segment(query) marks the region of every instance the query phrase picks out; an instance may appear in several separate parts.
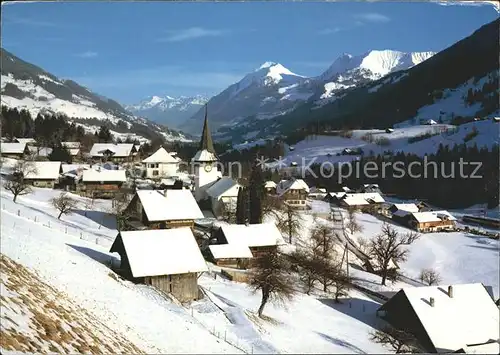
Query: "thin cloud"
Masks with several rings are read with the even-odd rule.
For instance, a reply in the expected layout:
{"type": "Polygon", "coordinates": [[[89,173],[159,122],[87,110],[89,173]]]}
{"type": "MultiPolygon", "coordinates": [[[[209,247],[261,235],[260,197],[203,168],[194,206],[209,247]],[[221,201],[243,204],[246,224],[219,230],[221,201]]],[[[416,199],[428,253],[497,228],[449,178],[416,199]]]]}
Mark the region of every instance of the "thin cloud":
{"type": "Polygon", "coordinates": [[[166,37],[158,39],[159,42],[178,42],[196,39],[206,37],[214,37],[223,36],[229,32],[225,30],[215,29],[209,29],[198,27],[191,27],[191,28],[176,30],[167,30],[166,33],[170,34],[166,37]]]}
{"type": "Polygon", "coordinates": [[[76,54],[77,57],[84,58],[94,58],[98,56],[98,53],[93,51],[87,51],[85,52],[84,52],[76,54]]]}
{"type": "Polygon", "coordinates": [[[354,15],[354,18],[361,21],[365,22],[376,23],[385,23],[390,21],[389,17],[379,13],[360,13],[362,14],[358,14],[354,15]]]}
{"type": "Polygon", "coordinates": [[[335,27],[333,28],[326,28],[321,30],[316,33],[319,35],[329,35],[337,33],[343,30],[339,27],[335,27]]]}

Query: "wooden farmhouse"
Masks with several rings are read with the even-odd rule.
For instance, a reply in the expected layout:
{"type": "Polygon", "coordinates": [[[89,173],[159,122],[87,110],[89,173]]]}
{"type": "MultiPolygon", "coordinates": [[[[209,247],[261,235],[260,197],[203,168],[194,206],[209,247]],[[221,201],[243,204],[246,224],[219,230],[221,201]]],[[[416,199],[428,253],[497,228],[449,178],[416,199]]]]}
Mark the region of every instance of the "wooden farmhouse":
{"type": "Polygon", "coordinates": [[[306,208],[306,200],[309,192],[309,188],[305,181],[301,179],[293,178],[288,180],[281,180],[277,185],[276,192],[279,197],[284,200],[286,204],[293,207],[302,208],[306,208]]]}
{"type": "Polygon", "coordinates": [[[89,154],[93,161],[98,162],[105,162],[110,161],[115,163],[132,162],[135,158],[137,153],[134,144],[130,143],[121,143],[117,144],[113,143],[95,143],[91,149],[89,154]]]}
{"type": "Polygon", "coordinates": [[[230,224],[221,226],[214,234],[219,244],[242,245],[247,246],[250,250],[253,257],[256,258],[265,253],[276,250],[279,245],[285,244],[281,234],[274,223],[264,223],[260,224],[254,224],[244,225],[230,224]]]}
{"type": "Polygon", "coordinates": [[[407,204],[392,204],[389,209],[389,212],[393,213],[393,214],[397,212],[398,211],[404,211],[413,213],[414,212],[418,212],[420,211],[419,207],[415,204],[409,203],[405,203],[407,204]]]}
{"type": "Polygon", "coordinates": [[[147,158],[142,161],[142,163],[146,170],[146,178],[151,179],[161,179],[166,177],[175,176],[178,172],[179,166],[179,162],[172,156],[161,146],[157,151],[147,158]]]}
{"type": "Polygon", "coordinates": [[[347,193],[343,195],[338,200],[337,205],[346,208],[353,208],[363,210],[368,208],[372,208],[375,206],[381,206],[385,201],[380,194],[375,192],[376,193],[347,193]]]}
{"type": "Polygon", "coordinates": [[[269,194],[276,194],[276,191],[277,185],[274,181],[270,180],[265,182],[264,187],[265,191],[269,194]]]}
{"type": "Polygon", "coordinates": [[[22,159],[29,155],[30,153],[28,146],[24,143],[3,143],[3,141],[0,145],[0,149],[1,155],[2,157],[18,159],[22,159]]]}
{"type": "Polygon", "coordinates": [[[217,266],[234,268],[241,269],[246,269],[249,265],[250,259],[252,259],[253,255],[250,249],[247,245],[239,243],[234,244],[223,244],[209,245],[209,257],[210,261],[214,262],[217,266]]]}
{"type": "Polygon", "coordinates": [[[472,347],[476,348],[478,354],[498,354],[500,349],[499,338],[500,310],[483,284],[478,283],[443,286],[410,287],[402,289],[398,292],[377,310],[377,315],[397,329],[402,330],[412,335],[424,351],[428,353],[449,353],[472,347]],[[490,345],[495,341],[497,345],[490,345]]]}
{"type": "Polygon", "coordinates": [[[30,163],[31,167],[29,169],[28,173],[24,176],[24,180],[30,184],[36,187],[50,188],[54,188],[59,181],[60,175],[62,173],[61,162],[49,161],[35,161],[30,163]]]}
{"type": "Polygon", "coordinates": [[[126,212],[133,216],[132,228],[138,224],[133,222],[138,222],[143,226],[149,229],[164,229],[184,227],[194,228],[194,221],[197,219],[203,219],[204,216],[190,190],[183,189],[181,190],[138,190],[127,207],[126,212]]]}
{"type": "Polygon", "coordinates": [[[62,173],[60,179],[60,185],[64,188],[68,190],[72,190],[72,191],[76,190],[77,183],[82,179],[83,173],[86,169],[87,170],[91,169],[89,164],[67,164],[63,163],[61,166],[62,173]]]}
{"type": "Polygon", "coordinates": [[[224,210],[236,212],[236,206],[238,193],[241,186],[237,182],[232,179],[228,177],[222,177],[218,180],[205,191],[207,195],[210,200],[212,210],[215,216],[220,216],[224,210]]]}
{"type": "Polygon", "coordinates": [[[425,212],[405,213],[405,211],[400,211],[392,215],[394,219],[394,215],[398,215],[398,219],[410,227],[420,232],[435,232],[443,230],[449,230],[454,228],[455,224],[456,218],[452,216],[449,212],[445,211],[429,211],[425,212]]]}
{"type": "Polygon", "coordinates": [[[80,183],[77,186],[77,190],[82,196],[98,198],[113,198],[120,190],[122,186],[127,180],[125,170],[109,170],[98,167],[83,171],[80,183]]]}
{"type": "Polygon", "coordinates": [[[123,231],[118,234],[110,250],[119,254],[121,258],[120,273],[126,277],[152,286],[163,292],[171,295],[181,302],[187,302],[199,299],[199,291],[197,282],[199,273],[209,271],[190,228],[184,226],[183,228],[155,230],[131,231],[123,231]]]}
{"type": "Polygon", "coordinates": [[[81,152],[81,143],[79,142],[61,142],[62,146],[68,150],[71,156],[74,161],[80,159],[82,155],[81,152]]]}

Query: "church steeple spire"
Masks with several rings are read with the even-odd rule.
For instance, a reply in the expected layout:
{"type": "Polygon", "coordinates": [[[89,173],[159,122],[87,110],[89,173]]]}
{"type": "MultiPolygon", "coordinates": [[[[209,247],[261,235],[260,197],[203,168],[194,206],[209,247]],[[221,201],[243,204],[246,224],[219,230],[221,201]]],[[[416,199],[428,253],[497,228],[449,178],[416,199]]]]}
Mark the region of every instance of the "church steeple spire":
{"type": "Polygon", "coordinates": [[[207,104],[205,104],[205,116],[203,129],[202,136],[199,149],[200,151],[204,150],[208,150],[207,151],[215,154],[215,150],[213,146],[213,143],[208,124],[207,109],[207,104]]]}

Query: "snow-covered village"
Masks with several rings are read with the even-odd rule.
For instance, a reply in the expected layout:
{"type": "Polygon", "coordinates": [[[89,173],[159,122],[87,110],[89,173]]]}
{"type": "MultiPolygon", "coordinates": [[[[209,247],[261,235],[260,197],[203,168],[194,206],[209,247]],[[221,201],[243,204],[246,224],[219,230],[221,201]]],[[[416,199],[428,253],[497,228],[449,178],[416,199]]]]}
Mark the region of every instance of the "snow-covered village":
{"type": "MultiPolygon", "coordinates": [[[[78,34],[78,14],[95,13],[96,27],[119,44],[124,35],[130,42],[122,50],[140,45],[134,33],[100,26],[115,15],[118,23],[150,15],[141,32],[171,18],[174,24],[189,21],[188,30],[165,30],[160,43],[192,59],[189,40],[208,49],[204,62],[221,60],[210,40],[228,41],[237,31],[207,29],[211,23],[202,21],[194,27],[188,19],[194,9],[215,14],[215,3],[55,3],[2,4],[0,187],[0,350],[2,354],[66,353],[265,354],[299,353],[332,354],[447,353],[500,354],[500,269],[499,150],[500,122],[498,72],[499,28],[498,5],[387,4],[365,3],[285,4],[217,4],[218,8],[241,18],[240,31],[252,36],[260,30],[245,27],[247,16],[262,15],[263,29],[272,30],[262,9],[280,8],[298,16],[315,16],[314,25],[340,12],[356,21],[354,27],[327,27],[318,32],[319,39],[355,30],[351,41],[387,36],[386,41],[369,43],[345,48],[362,54],[350,55],[332,38],[333,51],[317,45],[317,55],[337,56],[317,74],[301,61],[306,75],[295,74],[280,63],[267,61],[246,74],[222,74],[200,73],[190,91],[186,90],[196,74],[180,75],[184,68],[167,58],[160,72],[126,69],[126,79],[105,73],[94,82],[64,69],[80,65],[97,76],[106,56],[97,39],[71,61],[52,65],[38,53],[28,36],[39,30],[56,52],[63,47],[49,35],[59,27],[78,34]],[[443,21],[444,16],[463,20],[467,10],[467,23],[453,28],[444,43],[424,29],[416,52],[385,49],[409,48],[380,28],[397,21],[443,21]],[[402,20],[396,20],[396,12],[416,9],[402,20]],[[57,22],[61,17],[76,18],[73,24],[57,22]],[[47,8],[46,19],[33,17],[47,8]],[[151,95],[139,103],[135,95],[151,95]],[[78,60],[94,61],[88,68],[78,60]]],[[[270,38],[266,52],[254,58],[280,55],[270,48],[279,44],[270,38]]],[[[309,31],[307,20],[295,31],[297,47],[303,31],[309,31]]],[[[120,59],[109,54],[112,70],[121,70],[120,59]]],[[[146,54],[130,54],[133,61],[148,61],[146,54]]],[[[220,28],[236,25],[220,16],[220,28]]],[[[95,37],[91,28],[81,41],[95,37]]],[[[155,57],[167,55],[155,46],[155,57]]]]}

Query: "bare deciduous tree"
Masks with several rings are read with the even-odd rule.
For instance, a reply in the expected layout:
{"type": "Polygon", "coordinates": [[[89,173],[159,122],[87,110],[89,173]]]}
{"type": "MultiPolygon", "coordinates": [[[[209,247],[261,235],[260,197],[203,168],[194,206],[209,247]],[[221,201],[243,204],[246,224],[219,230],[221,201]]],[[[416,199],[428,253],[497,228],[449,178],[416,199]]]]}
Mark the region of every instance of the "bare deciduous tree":
{"type": "Polygon", "coordinates": [[[356,232],[360,232],[362,231],[362,227],[357,221],[354,208],[348,208],[347,211],[348,212],[346,228],[349,230],[350,234],[354,234],[356,232]]]}
{"type": "Polygon", "coordinates": [[[232,203],[231,202],[227,203],[222,202],[220,206],[219,211],[220,219],[228,223],[235,224],[236,222],[236,205],[232,203]]]}
{"type": "Polygon", "coordinates": [[[293,263],[298,269],[299,278],[305,289],[305,293],[309,295],[313,289],[317,281],[319,281],[318,268],[319,270],[319,263],[317,259],[311,254],[304,250],[299,250],[295,252],[289,257],[293,263]]]}
{"type": "Polygon", "coordinates": [[[290,277],[289,273],[290,267],[289,263],[285,257],[276,251],[272,251],[263,254],[256,259],[254,267],[251,270],[249,282],[249,287],[255,292],[261,291],[262,295],[261,303],[258,310],[258,314],[261,319],[264,308],[268,301],[275,301],[279,305],[283,305],[292,299],[295,294],[295,290],[290,282],[290,277]]]}
{"type": "Polygon", "coordinates": [[[116,226],[118,231],[124,230],[128,221],[133,217],[133,213],[127,210],[128,204],[129,206],[130,200],[129,195],[124,193],[117,193],[113,198],[112,202],[112,206],[108,213],[116,217],[116,226]]]}
{"type": "Polygon", "coordinates": [[[59,212],[59,214],[57,218],[60,219],[63,214],[71,214],[78,204],[78,201],[73,198],[66,193],[67,192],[63,192],[57,197],[51,198],[51,202],[52,206],[56,208],[59,212]]]}
{"type": "Polygon", "coordinates": [[[18,196],[26,195],[32,192],[31,185],[25,179],[27,175],[32,174],[36,174],[37,170],[35,166],[31,160],[19,160],[14,166],[11,174],[8,180],[4,181],[4,188],[9,191],[13,194],[13,202],[16,202],[18,196]]]}
{"type": "Polygon", "coordinates": [[[421,236],[417,233],[413,232],[408,232],[404,234],[400,234],[394,227],[388,224],[384,223],[381,233],[373,238],[370,243],[370,249],[369,247],[370,254],[375,260],[380,268],[382,279],[381,285],[384,285],[389,274],[389,268],[391,261],[396,264],[397,264],[406,260],[409,252],[404,246],[411,244],[421,236]]]}
{"type": "Polygon", "coordinates": [[[427,269],[422,269],[419,276],[420,281],[430,286],[437,284],[441,282],[441,278],[438,272],[435,270],[431,268],[425,268],[427,269]]]}
{"type": "Polygon", "coordinates": [[[289,238],[289,243],[291,244],[293,239],[300,231],[302,227],[303,222],[300,214],[297,210],[290,206],[285,204],[281,214],[278,216],[277,225],[278,229],[283,233],[287,233],[289,238]]]}
{"type": "Polygon", "coordinates": [[[421,348],[416,340],[414,336],[402,330],[395,329],[395,328],[390,326],[386,326],[381,330],[377,330],[371,333],[371,340],[377,343],[385,345],[391,347],[396,354],[403,353],[420,353],[422,352],[421,348]]]}

